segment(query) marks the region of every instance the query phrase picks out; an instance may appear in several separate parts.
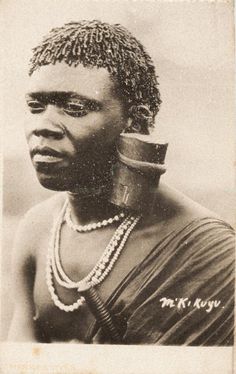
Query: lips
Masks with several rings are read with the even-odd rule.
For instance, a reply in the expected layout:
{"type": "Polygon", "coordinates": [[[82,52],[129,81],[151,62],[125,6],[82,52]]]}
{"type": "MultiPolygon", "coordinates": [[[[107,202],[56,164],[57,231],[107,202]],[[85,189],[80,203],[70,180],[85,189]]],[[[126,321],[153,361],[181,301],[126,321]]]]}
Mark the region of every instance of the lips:
{"type": "Polygon", "coordinates": [[[61,162],[64,157],[63,153],[61,153],[57,151],[54,149],[47,147],[35,147],[35,148],[31,150],[30,155],[31,153],[31,157],[34,163],[38,164],[39,163],[48,163],[46,164],[53,163],[61,162]]]}
{"type": "Polygon", "coordinates": [[[55,156],[47,155],[36,154],[33,158],[33,161],[36,162],[52,163],[61,161],[63,159],[60,157],[55,156]]]}

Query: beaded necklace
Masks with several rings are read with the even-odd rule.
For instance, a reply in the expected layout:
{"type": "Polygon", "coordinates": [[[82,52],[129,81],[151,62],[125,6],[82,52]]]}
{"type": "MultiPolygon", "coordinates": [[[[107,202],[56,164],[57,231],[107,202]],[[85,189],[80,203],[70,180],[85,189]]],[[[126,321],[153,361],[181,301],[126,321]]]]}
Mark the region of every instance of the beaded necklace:
{"type": "MultiPolygon", "coordinates": [[[[55,291],[53,280],[53,276],[55,278],[58,284],[67,289],[76,289],[79,293],[85,281],[91,288],[101,283],[111,271],[121,252],[129,236],[141,217],[142,216],[136,216],[128,215],[116,230],[102,255],[97,263],[87,276],[81,280],[76,282],[72,281],[64,271],[60,259],[60,243],[61,231],[63,223],[68,221],[68,201],[67,199],[59,215],[52,228],[51,234],[51,238],[48,251],[46,270],[46,280],[49,292],[54,303],[58,308],[66,312],[72,312],[80,307],[85,301],[84,297],[80,296],[77,301],[70,305],[66,305],[60,301],[58,296],[55,291]]],[[[106,222],[103,226],[110,224],[122,218],[124,215],[120,215],[118,219],[114,217],[106,222]]],[[[85,232],[95,228],[95,226],[86,230],[80,230],[80,232],[85,232]]],[[[76,227],[70,226],[74,230],[78,231],[76,227]]],[[[99,224],[96,228],[100,228],[99,224]]]]}
{"type": "Polygon", "coordinates": [[[123,212],[120,212],[122,213],[116,215],[113,217],[103,221],[86,225],[78,225],[74,224],[71,218],[71,209],[70,211],[69,206],[68,204],[65,213],[65,220],[68,226],[74,231],[80,232],[84,232],[91,231],[96,229],[101,228],[113,223],[113,222],[118,221],[125,216],[123,212]]]}

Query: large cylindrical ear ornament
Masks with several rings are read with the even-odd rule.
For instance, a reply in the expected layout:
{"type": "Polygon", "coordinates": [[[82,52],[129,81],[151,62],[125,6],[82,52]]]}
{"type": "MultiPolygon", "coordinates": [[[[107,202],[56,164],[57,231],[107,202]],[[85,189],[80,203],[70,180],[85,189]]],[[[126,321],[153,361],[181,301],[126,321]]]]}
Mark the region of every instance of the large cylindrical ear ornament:
{"type": "Polygon", "coordinates": [[[120,137],[117,146],[117,152],[118,160],[113,170],[113,189],[109,200],[115,205],[135,211],[140,212],[146,212],[151,210],[155,202],[156,190],[159,183],[160,177],[167,170],[164,164],[168,143],[158,143],[149,135],[143,135],[134,133],[128,134],[120,134],[120,137]]]}

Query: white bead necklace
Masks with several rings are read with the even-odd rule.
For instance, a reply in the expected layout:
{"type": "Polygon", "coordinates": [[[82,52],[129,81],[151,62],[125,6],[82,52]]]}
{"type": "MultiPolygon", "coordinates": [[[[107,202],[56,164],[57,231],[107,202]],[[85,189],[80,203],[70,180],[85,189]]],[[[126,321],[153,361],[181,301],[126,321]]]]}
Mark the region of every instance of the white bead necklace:
{"type": "Polygon", "coordinates": [[[58,218],[52,228],[51,238],[48,253],[46,269],[46,280],[49,292],[54,303],[59,309],[67,312],[71,312],[79,308],[85,301],[84,297],[80,296],[76,302],[70,305],[66,305],[61,302],[56,294],[53,282],[53,276],[60,285],[68,289],[76,289],[80,292],[80,287],[86,282],[92,287],[97,285],[102,282],[112,269],[120,254],[130,234],[142,216],[134,217],[130,215],[119,225],[101,257],[97,263],[88,275],[80,281],[76,282],[73,281],[67,276],[62,267],[60,259],[60,241],[61,229],[65,219],[65,214],[67,210],[68,201],[66,201],[58,218]]]}
{"type": "Polygon", "coordinates": [[[117,222],[121,220],[121,218],[124,218],[125,214],[122,212],[118,214],[113,217],[103,221],[86,225],[78,225],[74,224],[71,218],[71,211],[69,207],[69,205],[68,204],[66,209],[65,216],[65,220],[67,224],[73,231],[82,232],[86,232],[100,228],[101,228],[113,223],[113,222],[117,222]]]}

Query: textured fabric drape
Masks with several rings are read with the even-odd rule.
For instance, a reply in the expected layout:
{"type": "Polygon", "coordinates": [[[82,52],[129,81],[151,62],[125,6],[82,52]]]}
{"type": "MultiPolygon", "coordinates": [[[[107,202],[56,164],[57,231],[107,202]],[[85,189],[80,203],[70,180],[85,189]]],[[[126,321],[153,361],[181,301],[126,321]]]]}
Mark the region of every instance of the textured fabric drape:
{"type": "MultiPolygon", "coordinates": [[[[124,335],[120,344],[191,345],[215,346],[233,345],[234,309],[234,231],[229,225],[219,219],[211,218],[202,218],[193,221],[186,225],[180,230],[175,230],[167,235],[151,249],[148,256],[128,274],[106,302],[106,304],[114,315],[117,323],[124,335]]],[[[106,343],[107,339],[95,323],[91,328],[88,337],[88,342],[101,343],[106,343]]]]}

